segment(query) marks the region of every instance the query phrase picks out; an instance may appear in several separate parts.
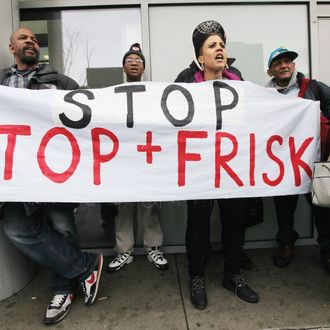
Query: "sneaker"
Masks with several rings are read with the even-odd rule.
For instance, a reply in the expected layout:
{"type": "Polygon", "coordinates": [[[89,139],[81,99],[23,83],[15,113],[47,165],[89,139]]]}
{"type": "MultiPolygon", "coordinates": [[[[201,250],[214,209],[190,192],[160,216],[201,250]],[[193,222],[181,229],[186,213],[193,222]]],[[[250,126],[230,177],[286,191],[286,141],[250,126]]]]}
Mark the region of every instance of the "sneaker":
{"type": "Polygon", "coordinates": [[[165,270],[169,268],[168,262],[161,251],[160,251],[158,247],[151,247],[151,248],[147,250],[147,256],[149,261],[154,263],[154,264],[157,268],[161,270],[165,270]]]}
{"type": "Polygon", "coordinates": [[[191,302],[195,308],[202,310],[206,308],[207,306],[207,298],[205,288],[205,281],[204,277],[196,275],[192,278],[190,283],[191,287],[191,294],[190,299],[191,297],[191,302]]]}
{"type": "Polygon", "coordinates": [[[115,259],[111,262],[109,264],[107,267],[107,271],[110,272],[114,272],[119,270],[126,264],[128,264],[132,262],[133,260],[133,256],[131,251],[128,251],[124,253],[118,253],[115,259]]]}
{"type": "Polygon", "coordinates": [[[69,312],[72,302],[74,298],[74,295],[69,293],[65,293],[67,294],[56,294],[54,295],[52,300],[48,306],[46,312],[46,314],[44,318],[44,323],[48,325],[49,325],[57,323],[63,319],[69,312]]]}
{"type": "Polygon", "coordinates": [[[98,257],[98,262],[95,268],[89,276],[84,280],[81,283],[83,289],[84,297],[85,295],[84,301],[86,305],[91,305],[94,301],[96,297],[98,290],[99,283],[102,270],[103,262],[103,257],[101,253],[98,257]]]}

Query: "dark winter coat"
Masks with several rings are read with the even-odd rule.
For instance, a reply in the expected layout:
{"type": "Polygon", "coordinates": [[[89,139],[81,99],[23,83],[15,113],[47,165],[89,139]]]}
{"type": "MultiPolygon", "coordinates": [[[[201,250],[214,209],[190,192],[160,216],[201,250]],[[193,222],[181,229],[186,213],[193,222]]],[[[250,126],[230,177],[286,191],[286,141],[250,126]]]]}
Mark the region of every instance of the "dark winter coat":
{"type": "Polygon", "coordinates": [[[299,87],[299,97],[316,101],[320,101],[320,109],[322,114],[321,119],[321,154],[322,160],[327,159],[330,153],[330,139],[329,130],[330,108],[330,87],[320,81],[307,79],[301,72],[297,72],[297,80],[299,87]]]}

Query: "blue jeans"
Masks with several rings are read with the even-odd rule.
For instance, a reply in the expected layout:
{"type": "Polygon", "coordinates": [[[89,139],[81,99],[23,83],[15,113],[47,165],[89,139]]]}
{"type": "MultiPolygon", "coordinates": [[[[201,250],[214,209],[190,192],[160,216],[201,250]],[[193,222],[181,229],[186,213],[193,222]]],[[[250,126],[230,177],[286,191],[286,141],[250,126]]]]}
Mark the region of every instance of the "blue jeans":
{"type": "Polygon", "coordinates": [[[47,205],[43,205],[36,211],[27,216],[23,203],[5,203],[3,214],[4,224],[4,231],[7,236],[19,250],[36,262],[46,267],[50,268],[53,273],[52,284],[55,293],[65,293],[74,291],[76,279],[81,280],[87,278],[97,264],[98,258],[96,254],[80,251],[75,230],[72,210],[63,208],[57,206],[61,204],[54,204],[54,207],[47,205]]]}
{"type": "MultiPolygon", "coordinates": [[[[45,219],[48,223],[51,228],[62,236],[63,236],[65,240],[74,246],[78,248],[79,244],[75,222],[72,209],[60,209],[57,207],[49,206],[47,205],[44,209],[45,215],[45,219]]],[[[55,293],[71,293],[76,291],[77,281],[72,279],[68,279],[57,274],[53,272],[52,274],[51,285],[52,288],[55,293]]]]}

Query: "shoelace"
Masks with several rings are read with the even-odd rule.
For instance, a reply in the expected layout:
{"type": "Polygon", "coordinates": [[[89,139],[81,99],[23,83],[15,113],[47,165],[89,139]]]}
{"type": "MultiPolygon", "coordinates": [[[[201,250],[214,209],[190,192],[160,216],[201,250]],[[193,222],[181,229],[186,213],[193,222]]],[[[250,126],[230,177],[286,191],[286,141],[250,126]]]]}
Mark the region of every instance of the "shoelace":
{"type": "Polygon", "coordinates": [[[88,278],[80,282],[80,284],[82,288],[83,293],[85,296],[87,292],[86,281],[88,278]]]}
{"type": "Polygon", "coordinates": [[[63,303],[64,303],[68,296],[68,294],[63,294],[65,295],[56,295],[54,296],[52,301],[51,301],[49,306],[52,307],[61,307],[63,303]]]}
{"type": "Polygon", "coordinates": [[[83,289],[83,294],[86,295],[86,288],[85,281],[83,281],[82,283],[81,281],[82,291],[83,289]]]}
{"type": "Polygon", "coordinates": [[[156,249],[154,250],[150,250],[149,253],[154,260],[156,261],[160,259],[162,260],[163,258],[163,254],[160,250],[156,249]]]}
{"type": "Polygon", "coordinates": [[[242,287],[246,285],[247,283],[244,277],[243,277],[239,274],[235,274],[234,277],[234,281],[237,287],[242,287]]]}
{"type": "Polygon", "coordinates": [[[201,289],[204,289],[205,285],[204,284],[204,279],[200,277],[196,277],[192,279],[192,289],[193,291],[197,291],[201,289]]]}
{"type": "Polygon", "coordinates": [[[128,257],[130,253],[129,252],[125,252],[127,253],[120,254],[119,253],[115,259],[115,261],[123,262],[128,257]]]}

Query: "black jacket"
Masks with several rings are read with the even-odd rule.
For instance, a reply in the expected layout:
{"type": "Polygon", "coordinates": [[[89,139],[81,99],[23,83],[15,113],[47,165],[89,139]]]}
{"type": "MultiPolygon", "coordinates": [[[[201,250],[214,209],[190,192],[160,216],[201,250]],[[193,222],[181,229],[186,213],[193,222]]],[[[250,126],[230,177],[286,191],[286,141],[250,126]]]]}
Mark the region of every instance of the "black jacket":
{"type": "MultiPolygon", "coordinates": [[[[27,88],[35,90],[52,88],[53,85],[57,89],[64,90],[74,90],[79,88],[79,85],[72,79],[60,73],[53,69],[50,65],[46,64],[40,64],[36,72],[29,82],[27,88]]],[[[0,85],[4,85],[5,79],[9,77],[11,68],[7,68],[0,71],[0,85]]]]}
{"type": "Polygon", "coordinates": [[[321,120],[321,160],[327,160],[329,156],[330,152],[330,133],[329,129],[330,109],[330,87],[320,81],[307,79],[301,72],[297,72],[297,80],[299,87],[299,95],[300,97],[320,102],[320,109],[322,113],[321,120]]]}
{"type": "MultiPolygon", "coordinates": [[[[320,108],[322,113],[326,118],[330,119],[330,87],[323,83],[319,81],[312,79],[309,83],[304,93],[303,98],[304,98],[316,101],[320,101],[320,108]]],[[[302,73],[298,71],[297,76],[297,80],[300,90],[302,87],[304,79],[306,79],[302,73]]]]}
{"type": "MultiPolygon", "coordinates": [[[[175,80],[175,82],[184,82],[189,83],[194,82],[194,74],[200,70],[195,62],[196,61],[193,61],[188,68],[185,69],[181,72],[179,74],[175,80]]],[[[227,59],[228,67],[229,65],[228,71],[233,73],[243,80],[242,76],[240,71],[234,67],[231,66],[232,64],[235,60],[234,58],[229,58],[227,59]]]]}

